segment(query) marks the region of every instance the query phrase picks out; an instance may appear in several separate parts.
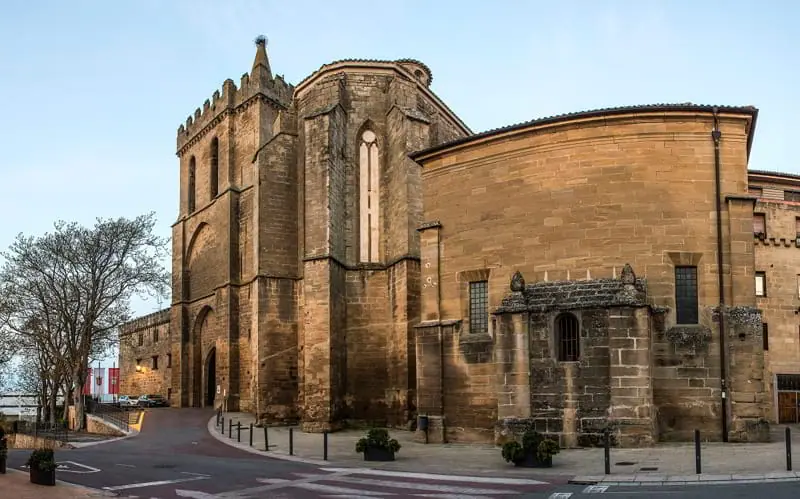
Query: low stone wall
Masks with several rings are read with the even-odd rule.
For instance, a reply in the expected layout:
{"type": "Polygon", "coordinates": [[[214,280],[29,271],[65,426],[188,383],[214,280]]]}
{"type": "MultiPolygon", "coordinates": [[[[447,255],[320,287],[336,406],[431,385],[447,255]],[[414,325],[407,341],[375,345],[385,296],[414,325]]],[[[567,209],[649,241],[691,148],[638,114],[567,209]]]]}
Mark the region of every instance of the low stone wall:
{"type": "Polygon", "coordinates": [[[97,434],[113,436],[124,436],[124,433],[101,418],[93,415],[87,415],[87,432],[93,434],[97,434]]]}
{"type": "Polygon", "coordinates": [[[66,447],[66,443],[48,438],[21,434],[13,434],[8,436],[7,440],[9,449],[38,449],[42,448],[51,449],[56,449],[66,447]]]}

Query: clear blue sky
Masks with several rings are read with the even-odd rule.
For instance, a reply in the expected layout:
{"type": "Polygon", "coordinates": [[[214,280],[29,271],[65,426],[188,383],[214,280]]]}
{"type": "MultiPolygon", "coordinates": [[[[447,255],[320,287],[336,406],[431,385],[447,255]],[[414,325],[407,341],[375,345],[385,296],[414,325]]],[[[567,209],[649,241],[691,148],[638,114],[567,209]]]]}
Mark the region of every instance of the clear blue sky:
{"type": "MultiPolygon", "coordinates": [[[[57,218],[91,223],[95,216],[134,216],[154,209],[159,218],[159,232],[168,237],[178,206],[178,161],[174,153],[176,128],[228,78],[238,81],[251,66],[256,35],[267,34],[273,71],[295,84],[323,64],[340,58],[418,58],[430,66],[434,74],[433,89],[475,132],[559,113],[621,105],[673,102],[758,106],[760,114],[750,168],[800,173],[793,146],[799,137],[800,36],[796,34],[800,3],[728,1],[468,1],[335,1],[139,0],[131,2],[41,0],[36,2],[7,2],[0,17],[0,90],[6,110],[0,124],[0,170],[4,191],[0,199],[0,248],[6,248],[18,232],[38,234],[50,229],[57,218]]],[[[152,303],[136,303],[137,312],[150,313],[159,306],[152,303]]]]}

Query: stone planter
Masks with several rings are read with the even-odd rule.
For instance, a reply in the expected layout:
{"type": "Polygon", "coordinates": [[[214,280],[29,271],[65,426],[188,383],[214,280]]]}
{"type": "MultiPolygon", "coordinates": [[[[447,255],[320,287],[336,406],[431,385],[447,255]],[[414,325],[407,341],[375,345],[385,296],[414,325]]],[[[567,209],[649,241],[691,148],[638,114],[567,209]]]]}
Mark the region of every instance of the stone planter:
{"type": "Polygon", "coordinates": [[[381,462],[394,461],[395,457],[394,453],[390,450],[384,448],[378,447],[367,447],[364,453],[364,461],[377,461],[381,462]]]}
{"type": "Polygon", "coordinates": [[[30,476],[30,482],[34,484],[48,486],[55,486],[55,469],[50,471],[43,471],[36,468],[31,467],[29,472],[30,476]]]}

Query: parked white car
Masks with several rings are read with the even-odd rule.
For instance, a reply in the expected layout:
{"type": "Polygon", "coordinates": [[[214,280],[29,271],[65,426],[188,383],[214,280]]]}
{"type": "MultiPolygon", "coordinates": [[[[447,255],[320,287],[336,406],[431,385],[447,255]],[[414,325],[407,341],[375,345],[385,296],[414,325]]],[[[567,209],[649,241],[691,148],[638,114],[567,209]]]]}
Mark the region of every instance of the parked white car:
{"type": "Polygon", "coordinates": [[[132,397],[125,395],[121,395],[118,400],[120,407],[134,407],[138,406],[138,397],[132,397]]]}

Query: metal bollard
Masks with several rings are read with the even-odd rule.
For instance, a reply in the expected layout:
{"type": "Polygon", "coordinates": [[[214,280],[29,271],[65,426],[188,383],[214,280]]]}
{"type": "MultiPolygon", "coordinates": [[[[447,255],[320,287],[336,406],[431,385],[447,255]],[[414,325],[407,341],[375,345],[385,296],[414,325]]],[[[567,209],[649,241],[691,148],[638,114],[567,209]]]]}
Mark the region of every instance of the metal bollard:
{"type": "Polygon", "coordinates": [[[253,423],[251,422],[249,426],[249,444],[251,448],[253,445],[253,423]]]}
{"type": "Polygon", "coordinates": [[[232,424],[233,424],[232,420],[229,420],[228,431],[228,438],[232,438],[232,424]]]}
{"type": "Polygon", "coordinates": [[[220,434],[221,432],[224,436],[225,424],[225,420],[224,415],[221,419],[220,434]]]}
{"type": "Polygon", "coordinates": [[[324,430],[323,435],[323,460],[327,461],[328,459],[328,432],[324,430]]]}
{"type": "Polygon", "coordinates": [[[241,442],[241,422],[239,421],[237,421],[237,442],[241,442]]]}
{"type": "Polygon", "coordinates": [[[293,455],[293,449],[294,451],[293,444],[293,428],[289,428],[289,454],[290,456],[293,455]]]}
{"type": "Polygon", "coordinates": [[[611,473],[610,452],[610,432],[607,428],[605,432],[604,452],[605,474],[608,475],[611,473]]]}
{"type": "Polygon", "coordinates": [[[786,427],[785,432],[786,457],[786,467],[787,471],[792,471],[792,466],[791,443],[791,431],[789,427],[786,427]]]}
{"type": "Polygon", "coordinates": [[[268,428],[266,424],[265,423],[264,430],[265,450],[265,451],[269,451],[269,443],[268,428]]]}
{"type": "Polygon", "coordinates": [[[697,474],[701,474],[701,458],[700,435],[700,430],[695,430],[695,450],[696,472],[697,474]]]}

